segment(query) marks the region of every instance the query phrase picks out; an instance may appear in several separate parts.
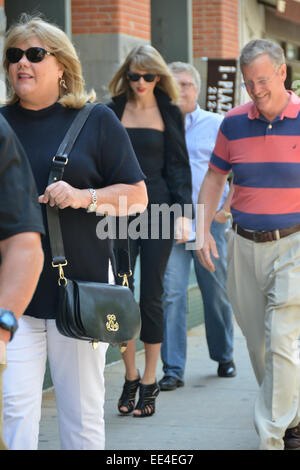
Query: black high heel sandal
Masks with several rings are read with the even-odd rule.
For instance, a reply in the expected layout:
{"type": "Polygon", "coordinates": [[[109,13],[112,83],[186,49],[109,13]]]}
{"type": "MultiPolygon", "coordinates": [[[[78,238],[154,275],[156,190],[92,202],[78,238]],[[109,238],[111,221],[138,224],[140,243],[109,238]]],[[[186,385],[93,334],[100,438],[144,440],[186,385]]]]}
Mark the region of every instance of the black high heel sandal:
{"type": "Polygon", "coordinates": [[[139,398],[138,402],[134,410],[140,410],[142,414],[133,414],[134,417],[147,417],[152,416],[155,412],[155,401],[158,395],[159,395],[160,389],[156,382],[152,384],[147,385],[140,383],[140,387],[139,398]]]}
{"type": "Polygon", "coordinates": [[[140,385],[140,374],[139,374],[137,379],[133,380],[127,380],[126,377],[121,396],[118,402],[118,409],[121,415],[127,415],[129,414],[133,411],[135,403],[135,398],[137,390],[140,385]],[[127,407],[127,411],[125,411],[121,410],[121,407],[125,407],[123,406],[127,407]]]}

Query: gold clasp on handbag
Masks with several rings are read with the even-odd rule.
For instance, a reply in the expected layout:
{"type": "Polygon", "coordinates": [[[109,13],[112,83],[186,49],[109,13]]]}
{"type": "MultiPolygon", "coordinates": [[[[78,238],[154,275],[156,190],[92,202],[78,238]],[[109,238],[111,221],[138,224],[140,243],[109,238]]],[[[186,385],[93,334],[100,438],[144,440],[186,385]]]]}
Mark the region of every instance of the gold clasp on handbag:
{"type": "Polygon", "coordinates": [[[54,263],[52,260],[52,265],[54,268],[57,267],[59,271],[58,285],[61,286],[63,280],[64,284],[64,286],[65,288],[67,284],[67,280],[64,275],[63,266],[66,266],[67,264],[67,259],[64,263],[54,264],[54,263]]]}
{"type": "Polygon", "coordinates": [[[132,271],[130,270],[128,274],[124,274],[122,275],[118,273],[118,276],[123,278],[122,285],[123,286],[129,287],[128,277],[132,276],[132,271]]]}
{"type": "Polygon", "coordinates": [[[117,321],[116,322],[116,317],[114,314],[110,314],[106,316],[108,317],[107,318],[106,327],[108,331],[115,332],[119,330],[119,325],[117,321]]]}

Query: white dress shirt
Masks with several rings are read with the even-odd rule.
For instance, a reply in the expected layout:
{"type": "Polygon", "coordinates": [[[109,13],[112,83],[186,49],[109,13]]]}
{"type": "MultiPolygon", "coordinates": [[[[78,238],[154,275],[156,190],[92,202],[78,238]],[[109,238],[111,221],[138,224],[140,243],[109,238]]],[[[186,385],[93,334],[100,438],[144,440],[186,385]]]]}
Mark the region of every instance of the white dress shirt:
{"type": "MultiPolygon", "coordinates": [[[[197,103],[196,109],[185,116],[186,145],[187,145],[192,176],[192,197],[194,208],[196,208],[200,189],[204,178],[208,169],[208,165],[210,160],[211,154],[214,148],[219,127],[223,119],[221,115],[203,110],[202,110],[197,103]]],[[[229,191],[229,186],[227,182],[224,191],[220,201],[218,209],[222,208],[229,191]]],[[[190,239],[191,240],[195,239],[195,220],[193,220],[192,227],[192,233],[190,239]]]]}

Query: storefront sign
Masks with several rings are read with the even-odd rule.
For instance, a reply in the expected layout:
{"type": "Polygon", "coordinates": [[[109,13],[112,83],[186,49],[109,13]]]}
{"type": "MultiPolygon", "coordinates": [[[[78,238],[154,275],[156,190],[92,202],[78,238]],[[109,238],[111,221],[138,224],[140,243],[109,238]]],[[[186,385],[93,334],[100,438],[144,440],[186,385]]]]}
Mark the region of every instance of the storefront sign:
{"type": "Polygon", "coordinates": [[[235,106],[235,92],[237,68],[237,61],[233,59],[208,59],[207,81],[206,104],[206,110],[224,115],[235,106]]]}
{"type": "Polygon", "coordinates": [[[300,25],[300,0],[277,0],[276,11],[276,15],[282,18],[290,21],[295,23],[299,23],[300,25]]]}

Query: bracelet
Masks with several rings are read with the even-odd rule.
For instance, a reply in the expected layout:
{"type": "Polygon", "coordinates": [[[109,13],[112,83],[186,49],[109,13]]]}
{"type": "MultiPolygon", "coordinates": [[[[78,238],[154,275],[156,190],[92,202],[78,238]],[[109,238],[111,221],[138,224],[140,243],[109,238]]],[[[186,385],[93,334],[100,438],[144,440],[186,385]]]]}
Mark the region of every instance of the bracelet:
{"type": "Polygon", "coordinates": [[[87,209],[88,214],[89,213],[92,212],[96,212],[97,208],[97,195],[95,190],[91,188],[88,189],[92,197],[92,201],[89,205],[87,209]]]}

